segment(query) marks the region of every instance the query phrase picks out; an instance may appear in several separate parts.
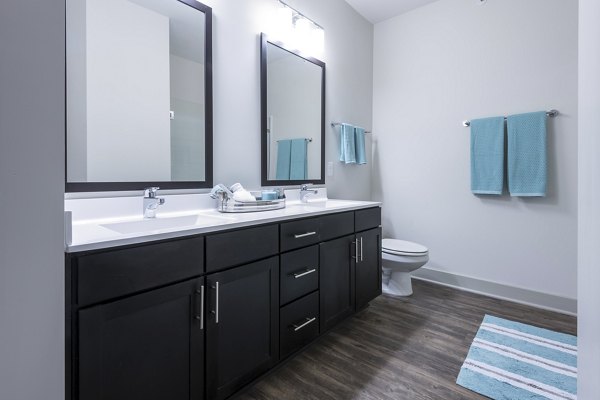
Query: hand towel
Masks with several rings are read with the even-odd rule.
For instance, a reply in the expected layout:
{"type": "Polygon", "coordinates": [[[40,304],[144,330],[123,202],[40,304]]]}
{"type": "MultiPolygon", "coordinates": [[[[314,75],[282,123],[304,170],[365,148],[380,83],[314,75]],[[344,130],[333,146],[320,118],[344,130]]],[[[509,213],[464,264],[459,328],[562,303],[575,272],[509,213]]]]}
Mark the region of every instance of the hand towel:
{"type": "Polygon", "coordinates": [[[498,195],[502,194],[504,181],[504,117],[491,117],[493,118],[476,119],[471,121],[471,191],[475,194],[491,194],[498,195]]]}
{"type": "Polygon", "coordinates": [[[355,135],[355,140],[356,162],[358,164],[366,164],[367,162],[366,156],[365,137],[365,129],[358,127],[354,127],[355,135]]]}
{"type": "Polygon", "coordinates": [[[290,178],[291,149],[291,140],[278,140],[277,143],[277,153],[276,176],[276,180],[289,180],[290,178]]]}
{"type": "Polygon", "coordinates": [[[289,180],[302,180],[307,179],[307,141],[304,137],[300,139],[295,139],[291,140],[291,148],[290,169],[289,180]]]}
{"type": "Polygon", "coordinates": [[[511,196],[533,197],[538,196],[542,197],[546,195],[547,177],[547,128],[546,124],[547,116],[545,111],[507,116],[508,150],[508,185],[511,196]]]}
{"type": "Polygon", "coordinates": [[[356,140],[355,135],[354,126],[347,124],[341,124],[340,133],[340,156],[339,160],[348,164],[356,163],[356,140]]]}

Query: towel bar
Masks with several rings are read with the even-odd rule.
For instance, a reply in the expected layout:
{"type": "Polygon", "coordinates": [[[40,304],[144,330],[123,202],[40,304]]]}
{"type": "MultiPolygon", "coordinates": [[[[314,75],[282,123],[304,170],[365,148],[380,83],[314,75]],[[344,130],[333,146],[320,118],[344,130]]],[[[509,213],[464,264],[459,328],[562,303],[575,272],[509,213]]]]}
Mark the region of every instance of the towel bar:
{"type": "MultiPolygon", "coordinates": [[[[559,111],[554,109],[547,111],[546,112],[547,116],[550,117],[555,117],[559,115],[559,111]]],[[[470,120],[467,120],[463,121],[463,126],[465,127],[469,127],[471,123],[471,121],[470,120]]],[[[504,119],[505,119],[506,122],[506,116],[504,119]]]]}
{"type": "MultiPolygon", "coordinates": [[[[313,142],[313,139],[311,138],[303,138],[308,142],[313,142]]],[[[290,140],[288,139],[282,139],[280,140],[276,140],[276,142],[279,142],[283,140],[290,140]]]]}
{"type": "MultiPolygon", "coordinates": [[[[331,122],[331,127],[334,127],[342,125],[342,123],[338,122],[331,122]]],[[[367,134],[371,134],[373,132],[369,131],[366,131],[365,129],[365,133],[367,134]]]]}

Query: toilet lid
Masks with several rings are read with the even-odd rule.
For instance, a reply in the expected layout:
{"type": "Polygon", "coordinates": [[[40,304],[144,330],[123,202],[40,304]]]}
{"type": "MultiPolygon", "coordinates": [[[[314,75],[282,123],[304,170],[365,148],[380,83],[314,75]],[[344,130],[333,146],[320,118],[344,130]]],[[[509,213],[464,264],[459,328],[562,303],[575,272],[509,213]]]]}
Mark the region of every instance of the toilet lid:
{"type": "Polygon", "coordinates": [[[387,238],[382,240],[382,251],[389,254],[408,255],[417,256],[426,255],[428,252],[428,248],[420,244],[408,241],[387,238]]]}

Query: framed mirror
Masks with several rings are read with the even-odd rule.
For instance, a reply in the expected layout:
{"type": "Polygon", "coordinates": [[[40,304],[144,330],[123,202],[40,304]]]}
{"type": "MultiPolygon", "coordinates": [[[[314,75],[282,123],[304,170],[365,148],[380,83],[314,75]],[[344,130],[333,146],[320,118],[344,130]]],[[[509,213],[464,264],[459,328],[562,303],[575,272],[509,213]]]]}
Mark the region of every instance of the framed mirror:
{"type": "Polygon", "coordinates": [[[66,69],[67,89],[66,170],[66,192],[139,190],[154,185],[168,190],[212,187],[212,9],[194,0],[66,0],[66,69]]]}
{"type": "Polygon", "coordinates": [[[305,183],[324,184],[325,136],[325,63],[314,58],[304,56],[279,42],[272,41],[263,33],[261,39],[261,178],[263,186],[297,185],[305,183]]]}

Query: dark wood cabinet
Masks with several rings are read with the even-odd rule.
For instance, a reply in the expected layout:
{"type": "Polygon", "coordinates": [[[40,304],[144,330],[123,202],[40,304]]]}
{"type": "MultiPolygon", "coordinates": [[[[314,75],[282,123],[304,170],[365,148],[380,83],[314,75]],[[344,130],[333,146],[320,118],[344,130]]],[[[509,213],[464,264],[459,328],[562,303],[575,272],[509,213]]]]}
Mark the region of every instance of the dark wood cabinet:
{"type": "Polygon", "coordinates": [[[79,329],[78,342],[78,399],[93,400],[130,400],[134,399],[155,400],[196,400],[204,398],[204,332],[202,324],[202,293],[203,279],[195,279],[112,302],[83,309],[78,312],[79,329]]]}
{"type": "Polygon", "coordinates": [[[381,248],[381,228],[376,228],[362,232],[356,234],[356,239],[358,242],[358,257],[356,263],[356,309],[359,310],[364,307],[372,300],[382,293],[381,248]]]}
{"type": "Polygon", "coordinates": [[[76,303],[81,307],[133,294],[174,282],[181,281],[202,275],[204,271],[204,236],[175,240],[149,245],[135,246],[122,249],[97,252],[76,257],[77,271],[77,280],[76,303]]]}
{"type": "Polygon", "coordinates": [[[318,290],[319,284],[319,250],[318,245],[308,247],[280,255],[280,305],[285,305],[313,291],[318,290]]]}
{"type": "Polygon", "coordinates": [[[319,297],[317,292],[315,292],[281,308],[280,333],[280,355],[282,359],[309,343],[319,335],[319,297]]]}
{"type": "Polygon", "coordinates": [[[207,358],[207,386],[209,399],[224,399],[269,369],[279,360],[279,260],[277,256],[268,259],[238,267],[224,272],[212,274],[207,277],[208,301],[206,354],[207,358]]]}
{"type": "Polygon", "coordinates": [[[320,319],[321,333],[326,331],[354,312],[355,308],[355,265],[356,243],[354,235],[350,235],[320,244],[320,267],[319,271],[320,283],[320,319]]]}
{"type": "Polygon", "coordinates": [[[381,214],[379,206],[355,211],[336,212],[324,215],[151,243],[68,254],[66,258],[66,370],[67,400],[219,400],[226,399],[345,319],[364,307],[381,293],[381,214]]]}

